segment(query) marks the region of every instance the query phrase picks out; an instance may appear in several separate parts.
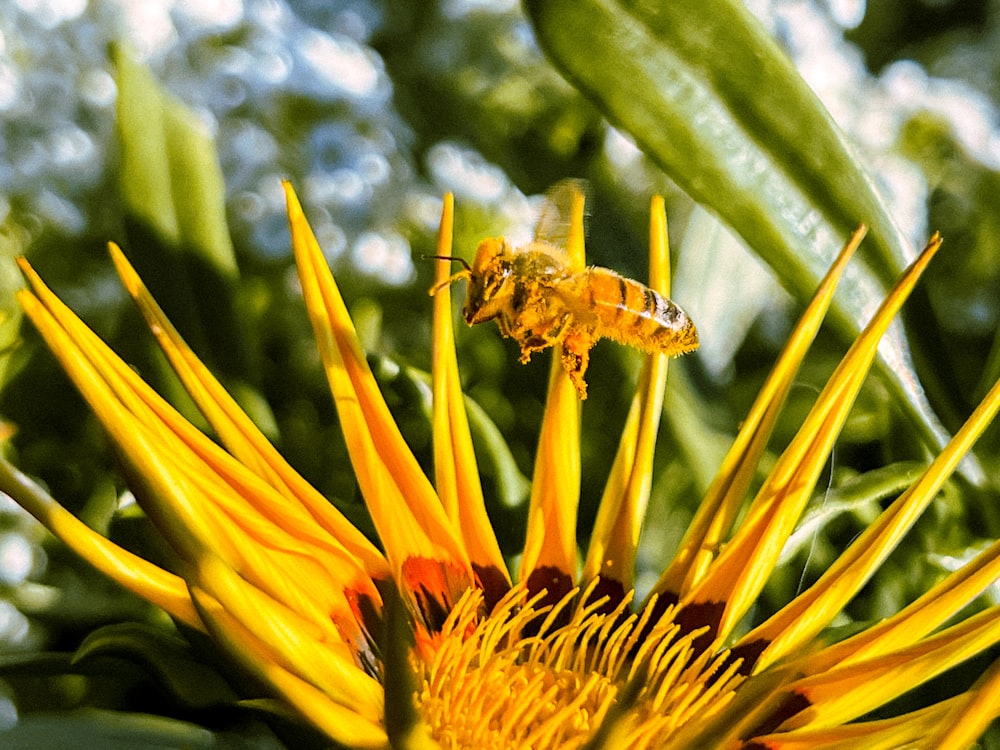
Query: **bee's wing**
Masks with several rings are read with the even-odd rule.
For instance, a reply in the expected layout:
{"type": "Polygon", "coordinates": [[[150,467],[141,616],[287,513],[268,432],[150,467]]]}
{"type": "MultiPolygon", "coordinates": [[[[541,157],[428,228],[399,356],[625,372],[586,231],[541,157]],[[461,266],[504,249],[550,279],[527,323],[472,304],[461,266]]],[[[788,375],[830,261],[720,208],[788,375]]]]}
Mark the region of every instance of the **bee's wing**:
{"type": "Polygon", "coordinates": [[[569,236],[571,212],[575,196],[582,194],[588,200],[592,192],[588,183],[581,179],[564,179],[554,185],[546,191],[535,229],[534,240],[558,249],[565,256],[569,236]]]}

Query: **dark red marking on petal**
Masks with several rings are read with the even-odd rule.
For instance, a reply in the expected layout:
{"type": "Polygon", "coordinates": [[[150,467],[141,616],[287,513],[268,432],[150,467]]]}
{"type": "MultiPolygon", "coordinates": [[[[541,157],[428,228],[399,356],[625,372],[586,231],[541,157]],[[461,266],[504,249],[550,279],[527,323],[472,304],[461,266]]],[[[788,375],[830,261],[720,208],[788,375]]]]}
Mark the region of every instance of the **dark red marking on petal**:
{"type": "MultiPolygon", "coordinates": [[[[707,626],[710,629],[693,640],[692,645],[695,650],[703,650],[710,646],[720,623],[725,605],[721,602],[705,602],[707,603],[688,604],[673,615],[672,621],[681,627],[678,635],[683,635],[707,626]]],[[[652,614],[647,620],[638,642],[642,642],[648,634],[660,620],[669,607],[677,604],[678,600],[677,596],[671,592],[665,592],[657,597],[652,605],[652,614]]]]}
{"type": "Polygon", "coordinates": [[[656,599],[652,604],[653,611],[649,621],[653,622],[658,621],[663,615],[669,607],[676,605],[680,598],[673,592],[667,591],[658,595],[656,599]]]}
{"type": "Polygon", "coordinates": [[[416,615],[427,633],[435,633],[440,632],[449,613],[460,596],[472,585],[466,570],[454,564],[423,557],[410,557],[403,562],[401,573],[401,587],[404,594],[408,594],[416,615]]]}
{"type": "Polygon", "coordinates": [[[743,661],[736,671],[741,675],[748,676],[757,662],[760,656],[771,642],[770,640],[763,639],[760,639],[738,646],[732,648],[726,666],[732,663],[736,659],[741,657],[743,661]]]}
{"type": "Polygon", "coordinates": [[[383,627],[382,610],[382,603],[370,594],[362,593],[352,589],[347,589],[344,593],[353,614],[361,629],[364,642],[358,646],[358,658],[365,670],[373,676],[381,677],[381,657],[378,641],[374,634],[380,633],[383,627]]]}
{"type": "MultiPolygon", "coordinates": [[[[572,578],[563,570],[554,566],[539,566],[532,571],[527,580],[526,585],[529,598],[545,590],[545,595],[536,607],[553,606],[559,603],[573,588],[572,578]]],[[[552,627],[558,627],[568,621],[571,608],[564,608],[552,627]]],[[[536,628],[541,625],[543,618],[538,618],[525,629],[530,632],[533,626],[536,628]]]]}
{"type": "Polygon", "coordinates": [[[598,607],[596,611],[603,614],[607,614],[613,611],[620,605],[626,594],[625,583],[614,578],[598,575],[597,582],[593,587],[587,603],[596,601],[607,596],[607,601],[598,607]]]}
{"type": "Polygon", "coordinates": [[[691,642],[696,650],[708,648],[716,636],[725,608],[725,602],[700,602],[686,605],[676,613],[673,619],[680,627],[680,633],[685,634],[708,626],[708,630],[691,642]]]}
{"type": "Polygon", "coordinates": [[[792,717],[811,706],[812,702],[803,694],[796,692],[792,692],[785,696],[778,706],[751,730],[740,738],[746,740],[771,733],[792,717]]]}
{"type": "Polygon", "coordinates": [[[511,587],[507,577],[504,573],[494,566],[483,566],[473,563],[473,570],[483,593],[484,604],[487,612],[492,612],[497,603],[507,594],[511,587]]]}
{"type": "Polygon", "coordinates": [[[678,601],[677,595],[670,591],[659,594],[652,603],[646,606],[651,607],[652,611],[651,615],[647,618],[636,641],[637,645],[643,643],[656,624],[657,625],[669,607],[676,605],[678,601]]]}

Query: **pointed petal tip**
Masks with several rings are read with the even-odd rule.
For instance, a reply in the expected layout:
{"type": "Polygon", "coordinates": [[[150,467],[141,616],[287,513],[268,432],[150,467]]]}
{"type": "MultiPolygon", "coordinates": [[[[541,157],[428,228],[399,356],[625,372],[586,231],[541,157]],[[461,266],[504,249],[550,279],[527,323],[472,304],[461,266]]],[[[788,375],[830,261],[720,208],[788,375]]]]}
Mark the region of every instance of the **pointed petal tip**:
{"type": "Polygon", "coordinates": [[[943,243],[943,239],[939,232],[935,231],[918,257],[918,260],[923,259],[925,256],[929,260],[939,249],[943,243]]]}
{"type": "Polygon", "coordinates": [[[40,278],[26,257],[21,255],[15,258],[15,260],[22,274],[32,287],[37,287],[38,284],[42,283],[40,278]]]}
{"type": "Polygon", "coordinates": [[[116,268],[121,268],[122,266],[126,266],[132,268],[131,264],[121,247],[116,243],[110,240],[107,244],[107,250],[116,268]]]}
{"type": "Polygon", "coordinates": [[[136,298],[145,291],[145,286],[132,265],[118,244],[109,241],[108,246],[108,251],[121,281],[127,292],[131,297],[136,298]]]}
{"type": "Polygon", "coordinates": [[[293,210],[301,212],[301,205],[296,192],[291,182],[286,179],[282,179],[281,184],[285,195],[288,212],[291,214],[293,210]]]}

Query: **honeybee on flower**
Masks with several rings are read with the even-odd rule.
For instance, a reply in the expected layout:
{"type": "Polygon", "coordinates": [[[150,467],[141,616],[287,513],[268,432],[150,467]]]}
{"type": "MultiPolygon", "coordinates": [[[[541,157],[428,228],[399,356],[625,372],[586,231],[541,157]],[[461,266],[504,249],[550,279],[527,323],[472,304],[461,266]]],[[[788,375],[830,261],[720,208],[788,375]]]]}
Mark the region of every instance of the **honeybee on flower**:
{"type": "Polygon", "coordinates": [[[520,361],[525,364],[533,353],[560,344],[562,363],[582,399],[588,395],[585,379],[591,347],[601,338],[608,338],[650,354],[676,356],[696,350],[699,344],[697,329],[687,314],[670,299],[643,284],[603,267],[577,265],[558,238],[558,228],[569,224],[569,214],[575,201],[584,201],[583,184],[577,180],[563,180],[548,192],[532,242],[518,247],[501,237],[483,239],[471,264],[459,257],[435,256],[460,262],[465,268],[431,289],[432,295],[442,287],[463,279],[468,280],[463,315],[470,326],[496,319],[503,337],[515,339],[521,349],[520,361]]]}
{"type": "MultiPolygon", "coordinates": [[[[359,750],[521,748],[544,750],[707,748],[768,750],[914,747],[929,750],[965,750],[1000,712],[1000,661],[963,692],[907,713],[868,718],[915,687],[1000,642],[1000,607],[959,614],[1000,576],[1000,542],[996,542],[902,609],[846,637],[830,638],[832,625],[930,504],[1000,408],[999,382],[922,473],[809,585],[759,623],[753,611],[811,497],[891,322],[941,243],[936,235],[902,275],[847,352],[758,489],[751,487],[787,395],[864,229],[859,229],[834,260],[751,407],[673,556],[643,600],[635,592],[638,540],[654,477],[654,457],[668,371],[664,357],[647,356],[582,561],[576,533],[580,485],[580,411],[570,378],[554,365],[536,455],[524,541],[517,570],[510,570],[487,510],[465,405],[453,333],[447,263],[440,262],[433,318],[432,400],[433,472],[429,477],[407,445],[375,380],[338,287],[291,185],[285,185],[290,227],[301,287],[358,485],[379,538],[377,546],[285,461],[173,328],[123,253],[112,247],[115,267],[180,378],[219,437],[219,443],[190,425],[51,292],[26,259],[19,261],[29,286],[17,295],[22,307],[100,418],[140,488],[140,504],[176,553],[178,572],[158,566],[101,536],[0,456],[0,487],[106,575],[156,604],[203,641],[207,637],[253,679],[236,683],[242,697],[270,696],[338,745],[359,750]]],[[[650,202],[650,288],[666,290],[667,238],[663,199],[650,202]]],[[[582,201],[575,201],[567,248],[575,268],[583,268],[582,201]]],[[[437,253],[451,258],[455,207],[450,194],[443,201],[437,253]]]]}

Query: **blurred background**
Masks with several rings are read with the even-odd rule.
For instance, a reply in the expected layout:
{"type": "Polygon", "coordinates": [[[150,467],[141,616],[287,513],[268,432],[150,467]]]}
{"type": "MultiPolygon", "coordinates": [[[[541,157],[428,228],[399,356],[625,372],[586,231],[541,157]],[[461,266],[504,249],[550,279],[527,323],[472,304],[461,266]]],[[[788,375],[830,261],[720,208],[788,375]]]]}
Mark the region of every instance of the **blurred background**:
{"type": "MultiPolygon", "coordinates": [[[[0,416],[8,454],[66,505],[125,545],[157,560],[166,554],[132,503],[99,427],[19,314],[12,295],[21,283],[12,258],[24,253],[71,306],[197,424],[204,423],[181,393],[114,277],[104,245],[120,242],[181,331],[299,471],[369,533],[295,279],[280,180],[292,181],[339,281],[380,382],[412,448],[429,467],[430,261],[443,191],[454,191],[458,208],[456,251],[469,257],[484,235],[529,239],[544,189],[564,177],[585,177],[591,183],[589,261],[644,279],[649,197],[666,196],[676,270],[672,296],[697,321],[702,350],[673,364],[649,518],[640,558],[639,585],[648,587],[669,556],[800,309],[801,300],[714,218],[687,197],[547,63],[517,2],[478,0],[144,0],[0,0],[0,416]],[[195,190],[176,207],[162,206],[159,173],[181,150],[195,190]]],[[[907,318],[925,343],[917,363],[933,407],[949,430],[957,427],[1000,372],[996,335],[1000,313],[1000,118],[1000,3],[995,0],[751,0],[746,4],[781,45],[839,123],[914,249],[939,229],[947,240],[907,318]]],[[[70,670],[68,656],[98,627],[130,620],[169,629],[159,614],[108,584],[54,543],[16,507],[0,501],[0,718],[2,730],[26,712],[92,705],[191,717],[174,691],[165,709],[146,668],[70,670]]],[[[825,485],[757,611],[760,617],[815,577],[929,455],[874,377],[863,392],[828,467],[825,485]]],[[[457,332],[490,515],[513,565],[523,537],[526,493],[545,395],[547,355],[518,365],[515,346],[491,325],[457,332]]],[[[979,449],[980,471],[954,480],[840,624],[846,627],[893,612],[1000,533],[993,497],[998,436],[992,429],[979,449]]],[[[583,420],[584,471],[579,538],[586,541],[640,363],[637,353],[604,341],[594,350],[583,420]]],[[[806,363],[774,442],[776,451],[786,442],[847,345],[837,332],[824,332],[806,363]]]]}

